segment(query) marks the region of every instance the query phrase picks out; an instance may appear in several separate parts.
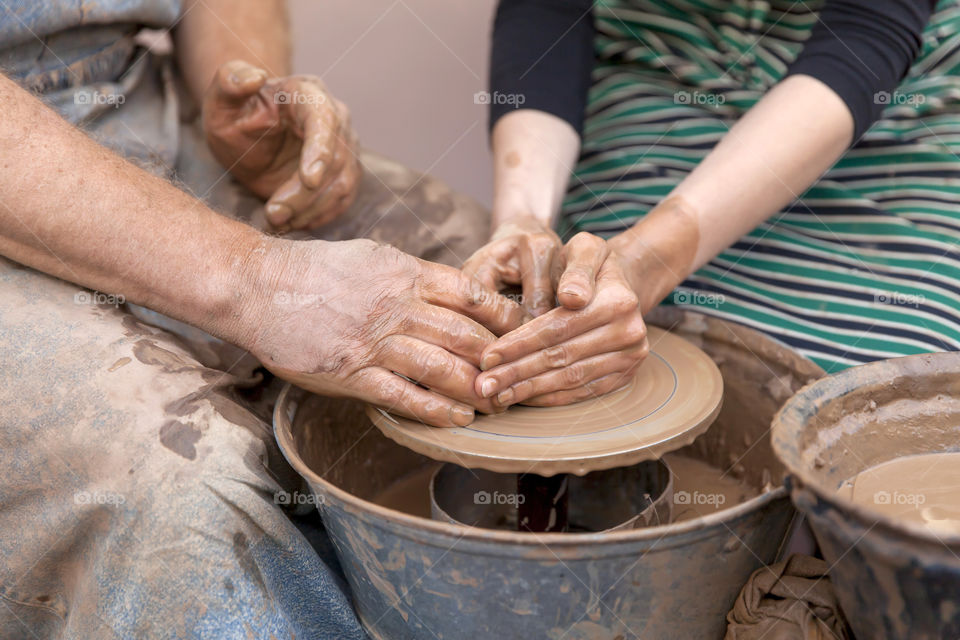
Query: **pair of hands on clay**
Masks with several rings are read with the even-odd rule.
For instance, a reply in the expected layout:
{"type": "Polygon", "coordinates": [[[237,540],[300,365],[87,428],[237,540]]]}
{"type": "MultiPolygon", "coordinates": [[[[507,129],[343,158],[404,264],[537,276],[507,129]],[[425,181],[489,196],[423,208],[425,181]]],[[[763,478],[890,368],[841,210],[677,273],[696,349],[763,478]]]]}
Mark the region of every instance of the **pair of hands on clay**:
{"type": "Polygon", "coordinates": [[[239,343],[280,377],[321,395],[356,398],[435,426],[467,426],[474,418],[475,409],[489,414],[501,410],[489,399],[482,398],[474,391],[481,355],[499,336],[519,327],[528,316],[517,303],[488,291],[455,268],[424,261],[387,246],[368,240],[299,242],[270,237],[255,275],[243,279],[258,284],[237,319],[239,343]]]}
{"type": "Polygon", "coordinates": [[[203,99],[202,112],[203,126],[208,145],[217,159],[239,182],[266,201],[266,217],[275,230],[312,229],[328,223],[346,211],[355,199],[361,174],[357,136],[351,128],[349,112],[344,104],[331,95],[318,77],[306,75],[271,77],[265,70],[238,60],[226,63],[219,68],[203,99]]]}
{"type": "MultiPolygon", "coordinates": [[[[500,410],[491,400],[479,397],[474,390],[481,353],[498,335],[520,326],[525,316],[519,305],[484,290],[456,269],[420,260],[389,247],[364,240],[341,242],[292,242],[271,238],[257,280],[265,282],[246,307],[241,325],[248,328],[243,345],[279,376],[323,395],[356,397],[398,413],[439,427],[470,424],[476,409],[488,413],[500,410]]],[[[266,201],[267,220],[279,231],[320,227],[344,213],[355,197],[360,175],[357,144],[346,107],[328,93],[320,80],[312,76],[268,77],[267,71],[236,60],[220,67],[203,100],[203,122],[207,141],[216,158],[243,184],[266,201]]]]}
{"type": "Polygon", "coordinates": [[[508,285],[521,285],[524,307],[535,318],[498,339],[483,349],[475,390],[480,397],[492,400],[499,408],[518,403],[540,406],[562,405],[594,397],[622,386],[632,377],[650,349],[640,308],[638,276],[617,244],[588,233],[577,234],[564,246],[556,234],[533,216],[522,216],[506,221],[497,228],[489,243],[468,259],[462,271],[489,290],[497,291],[508,285]]]}

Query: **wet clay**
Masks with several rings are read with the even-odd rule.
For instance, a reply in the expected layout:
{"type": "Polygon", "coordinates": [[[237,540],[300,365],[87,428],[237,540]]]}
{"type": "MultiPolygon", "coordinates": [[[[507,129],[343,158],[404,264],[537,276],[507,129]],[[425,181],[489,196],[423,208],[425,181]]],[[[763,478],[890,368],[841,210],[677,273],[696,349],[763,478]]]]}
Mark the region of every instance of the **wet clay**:
{"type": "Polygon", "coordinates": [[[709,427],[719,412],[724,383],[713,360],[690,342],[655,327],[649,327],[650,354],[640,367],[636,375],[625,387],[597,398],[561,407],[528,407],[515,405],[503,414],[480,416],[468,427],[440,429],[391,415],[372,407],[366,411],[381,432],[400,444],[432,459],[503,473],[533,473],[548,477],[560,473],[583,475],[591,471],[627,466],[657,457],[688,444],[709,427]]]}
{"type": "Polygon", "coordinates": [[[960,535],[960,451],[914,455],[896,458],[864,470],[840,486],[838,494],[887,517],[924,527],[936,535],[960,535]]]}
{"type": "Polygon", "coordinates": [[[743,502],[759,494],[758,490],[730,473],[725,473],[720,469],[700,460],[678,454],[667,454],[663,458],[673,474],[674,484],[674,497],[673,522],[680,522],[708,515],[743,502]]]}

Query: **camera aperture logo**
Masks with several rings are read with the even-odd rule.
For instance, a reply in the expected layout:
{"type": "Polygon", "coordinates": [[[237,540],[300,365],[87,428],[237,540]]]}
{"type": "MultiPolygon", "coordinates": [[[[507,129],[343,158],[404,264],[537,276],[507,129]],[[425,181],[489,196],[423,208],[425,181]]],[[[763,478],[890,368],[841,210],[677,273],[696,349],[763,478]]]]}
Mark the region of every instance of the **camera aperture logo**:
{"type": "Polygon", "coordinates": [[[701,91],[685,91],[681,90],[674,93],[673,99],[675,104],[682,105],[695,105],[716,107],[724,104],[726,100],[725,95],[701,91]]]}
{"type": "Polygon", "coordinates": [[[679,305],[692,305],[704,307],[718,307],[724,304],[726,300],[725,295],[694,290],[681,289],[674,292],[673,297],[673,303],[679,305]]]}
{"type": "Polygon", "coordinates": [[[924,104],[926,101],[926,95],[917,93],[902,93],[898,91],[891,92],[883,91],[879,91],[874,94],[874,104],[887,106],[896,105],[904,105],[915,106],[924,104]]]}
{"type": "Polygon", "coordinates": [[[703,493],[697,490],[690,492],[682,490],[674,493],[674,502],[678,505],[703,505],[720,506],[726,503],[726,495],[718,493],[703,493]]]}
{"type": "Polygon", "coordinates": [[[284,90],[279,90],[274,93],[273,98],[274,103],[278,105],[299,105],[303,104],[318,105],[322,105],[326,103],[327,99],[326,95],[319,93],[305,93],[298,91],[289,92],[284,90]]]}
{"type": "Polygon", "coordinates": [[[903,293],[894,291],[892,292],[878,292],[874,294],[875,303],[880,304],[896,306],[907,306],[917,308],[925,304],[926,300],[925,296],[921,294],[903,293]]]}
{"type": "Polygon", "coordinates": [[[508,505],[517,506],[525,503],[525,496],[521,494],[511,493],[502,493],[498,491],[489,492],[481,490],[474,494],[474,504],[481,505],[508,505]]]}
{"type": "Polygon", "coordinates": [[[125,303],[125,297],[121,294],[108,294],[97,291],[80,291],[74,295],[74,303],[78,305],[108,305],[118,307],[125,303]]]}
{"type": "Polygon", "coordinates": [[[105,93],[94,90],[84,89],[75,92],[73,96],[74,104],[79,105],[113,106],[115,108],[119,108],[125,101],[125,95],[117,93],[105,93]]]}
{"type": "Polygon", "coordinates": [[[273,302],[277,305],[286,305],[299,306],[303,307],[321,305],[325,303],[325,298],[322,294],[304,293],[293,291],[279,291],[274,295],[273,302]]]}
{"type": "Polygon", "coordinates": [[[918,493],[904,493],[897,491],[891,492],[882,490],[875,493],[873,498],[876,505],[899,505],[920,507],[926,502],[926,498],[924,494],[918,493]]]}
{"type": "Polygon", "coordinates": [[[289,506],[312,505],[319,506],[325,504],[325,496],[309,493],[305,493],[298,491],[289,492],[284,490],[279,490],[274,493],[274,504],[280,506],[289,506]]]}
{"type": "Polygon", "coordinates": [[[478,105],[509,105],[516,109],[523,105],[526,100],[525,96],[522,94],[502,93],[495,91],[492,93],[485,91],[481,91],[474,94],[474,103],[478,105]]]}
{"type": "Polygon", "coordinates": [[[125,496],[121,493],[105,491],[82,491],[75,492],[74,497],[74,503],[78,505],[123,505],[126,501],[125,496]]]}

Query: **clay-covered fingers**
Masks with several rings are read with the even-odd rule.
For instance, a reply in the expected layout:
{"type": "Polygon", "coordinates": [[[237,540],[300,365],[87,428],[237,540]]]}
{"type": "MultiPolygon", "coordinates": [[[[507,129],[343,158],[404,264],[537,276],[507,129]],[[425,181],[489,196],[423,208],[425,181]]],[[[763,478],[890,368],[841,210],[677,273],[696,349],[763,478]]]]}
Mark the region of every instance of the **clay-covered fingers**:
{"type": "Polygon", "coordinates": [[[558,254],[562,244],[554,232],[537,219],[530,216],[523,216],[502,224],[496,230],[489,243],[473,254],[464,265],[464,273],[473,277],[485,288],[498,291],[506,285],[521,285],[523,298],[522,305],[531,316],[535,317],[547,312],[555,306],[554,284],[559,276],[558,254]]]}
{"type": "Polygon", "coordinates": [[[487,413],[492,413],[498,410],[491,401],[480,398],[474,391],[474,382],[479,369],[440,347],[409,336],[395,335],[384,339],[379,346],[378,363],[383,367],[402,375],[416,383],[446,397],[487,413]]]}
{"type": "Polygon", "coordinates": [[[344,166],[331,165],[333,170],[339,171],[332,183],[319,190],[314,190],[307,187],[298,174],[292,175],[274,192],[266,206],[267,220],[278,229],[297,229],[314,228],[330,221],[346,211],[355,199],[361,171],[355,158],[351,158],[344,166]]]}
{"type": "Polygon", "coordinates": [[[392,334],[409,336],[441,348],[477,366],[483,349],[495,340],[495,336],[486,328],[476,321],[450,309],[429,304],[419,304],[394,323],[392,334]]]}
{"type": "MultiPolygon", "coordinates": [[[[482,372],[476,380],[475,387],[478,394],[485,398],[493,397],[522,381],[531,379],[548,371],[568,369],[573,364],[576,368],[564,375],[572,375],[572,371],[583,372],[579,364],[587,358],[602,353],[611,353],[615,356],[623,349],[629,354],[623,364],[630,365],[646,356],[645,349],[646,327],[640,314],[630,314],[621,321],[616,321],[591,330],[564,342],[538,350],[519,359],[482,372]]],[[[595,375],[586,379],[591,380],[595,375]]]]}
{"type": "Polygon", "coordinates": [[[453,311],[468,317],[485,327],[495,335],[503,335],[522,325],[530,317],[523,308],[515,302],[482,285],[480,281],[465,274],[454,268],[427,262],[421,260],[422,274],[420,285],[420,296],[427,302],[453,311]]]}
{"type": "Polygon", "coordinates": [[[290,106],[298,131],[302,133],[303,143],[301,150],[299,173],[304,185],[310,189],[321,189],[332,181],[337,165],[343,163],[343,158],[336,158],[339,147],[343,146],[345,133],[349,126],[348,122],[344,122],[344,113],[340,107],[326,91],[315,83],[303,81],[297,84],[297,90],[304,92],[307,97],[290,106]]]}
{"type": "Polygon", "coordinates": [[[320,81],[314,78],[301,76],[285,79],[276,89],[274,96],[292,129],[292,133],[301,139],[296,172],[291,175],[272,194],[266,208],[267,218],[273,226],[282,229],[296,229],[315,228],[332,220],[347,210],[355,199],[361,175],[356,136],[350,125],[349,112],[343,103],[330,96],[320,81]]]}
{"type": "Polygon", "coordinates": [[[520,281],[519,268],[516,263],[514,242],[510,240],[502,240],[491,242],[478,250],[465,261],[461,269],[464,274],[478,282],[481,288],[492,291],[500,291],[506,284],[515,284],[520,281]]]}
{"type": "Polygon", "coordinates": [[[528,406],[561,406],[595,398],[625,386],[636,373],[636,368],[601,377],[578,388],[553,392],[528,398],[522,402],[528,406]]]}
{"type": "Polygon", "coordinates": [[[605,353],[586,358],[560,369],[551,370],[547,372],[519,382],[497,394],[496,403],[504,407],[518,403],[522,403],[531,398],[557,392],[578,389],[598,379],[615,374],[633,370],[646,355],[648,350],[644,344],[625,351],[605,353]]]}
{"type": "Polygon", "coordinates": [[[605,325],[627,314],[639,313],[637,296],[622,282],[599,283],[596,295],[590,305],[580,310],[571,310],[559,307],[527,323],[501,338],[484,351],[481,361],[481,369],[485,371],[504,363],[512,362],[540,350],[555,346],[598,327],[605,325]]]}
{"type": "Polygon", "coordinates": [[[581,309],[591,302],[595,293],[597,277],[610,252],[605,240],[588,232],[581,232],[572,238],[563,249],[563,270],[557,286],[557,298],[561,305],[569,309],[581,309]]]}
{"type": "Polygon", "coordinates": [[[475,413],[472,407],[437,393],[424,389],[384,368],[370,367],[357,376],[352,394],[365,400],[389,412],[419,421],[432,426],[443,427],[467,426],[474,420],[475,413]]]}
{"type": "Polygon", "coordinates": [[[555,235],[546,233],[536,233],[523,236],[518,257],[524,306],[534,318],[548,312],[555,306],[554,280],[555,262],[560,248],[555,235]]]}

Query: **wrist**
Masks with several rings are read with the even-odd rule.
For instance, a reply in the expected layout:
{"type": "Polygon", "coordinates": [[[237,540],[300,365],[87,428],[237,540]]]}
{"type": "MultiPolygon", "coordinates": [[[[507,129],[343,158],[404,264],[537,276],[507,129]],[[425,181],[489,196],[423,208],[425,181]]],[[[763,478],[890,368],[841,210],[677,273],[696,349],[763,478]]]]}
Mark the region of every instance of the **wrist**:
{"type": "Polygon", "coordinates": [[[641,311],[646,313],[658,304],[677,286],[693,272],[696,266],[695,261],[700,241],[699,225],[693,208],[682,198],[670,197],[657,205],[637,224],[609,241],[611,248],[622,256],[626,262],[627,278],[640,298],[641,311]]]}
{"type": "Polygon", "coordinates": [[[299,267],[294,255],[296,242],[266,235],[244,225],[243,229],[224,240],[214,271],[215,275],[210,280],[210,295],[206,298],[203,311],[210,324],[209,332],[242,348],[262,359],[259,347],[264,319],[269,317],[284,282],[300,281],[291,271],[299,267]]]}
{"type": "Polygon", "coordinates": [[[499,189],[494,201],[491,216],[491,228],[494,233],[497,229],[511,223],[522,225],[538,224],[546,228],[552,228],[554,215],[549,206],[538,205],[535,198],[530,198],[519,189],[506,191],[499,189]]]}

